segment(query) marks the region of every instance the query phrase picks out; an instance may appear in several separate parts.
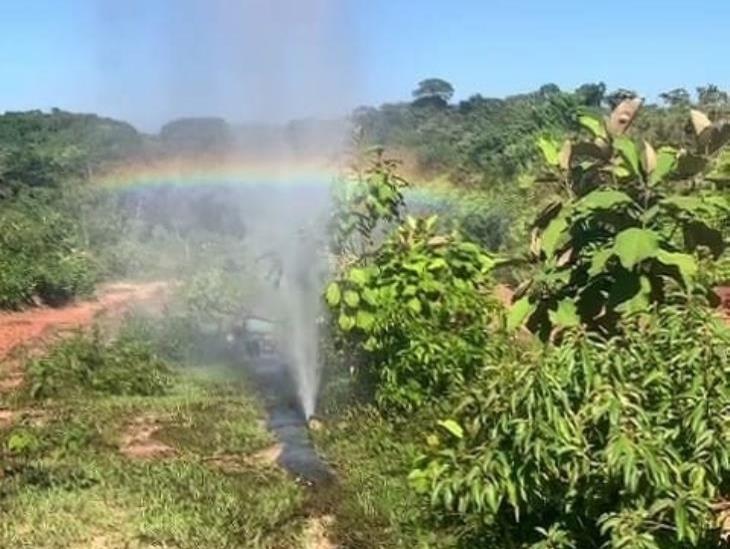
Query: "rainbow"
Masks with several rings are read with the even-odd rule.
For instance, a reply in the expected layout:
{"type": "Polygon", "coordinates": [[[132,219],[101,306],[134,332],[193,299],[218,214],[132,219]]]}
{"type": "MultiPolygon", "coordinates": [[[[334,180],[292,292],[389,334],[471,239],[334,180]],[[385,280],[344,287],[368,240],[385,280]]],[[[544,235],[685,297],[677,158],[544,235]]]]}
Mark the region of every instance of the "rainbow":
{"type": "Polygon", "coordinates": [[[92,185],[106,189],[120,191],[166,187],[189,187],[193,188],[215,186],[229,187],[233,186],[256,187],[268,186],[281,187],[320,188],[329,186],[337,179],[338,168],[321,162],[310,161],[286,162],[260,162],[233,160],[207,159],[177,159],[161,162],[137,162],[119,166],[93,178],[92,185]]]}
{"type": "MultiPolygon", "coordinates": [[[[294,189],[320,191],[328,189],[336,182],[342,182],[343,166],[320,160],[251,160],[211,158],[177,158],[164,161],[128,163],[107,171],[92,179],[93,186],[117,192],[131,192],[169,187],[198,189],[209,187],[232,188],[253,188],[294,189]]],[[[473,198],[474,192],[457,188],[444,179],[427,182],[414,182],[406,191],[406,202],[414,205],[419,204],[428,208],[428,204],[467,203],[473,198]]]]}

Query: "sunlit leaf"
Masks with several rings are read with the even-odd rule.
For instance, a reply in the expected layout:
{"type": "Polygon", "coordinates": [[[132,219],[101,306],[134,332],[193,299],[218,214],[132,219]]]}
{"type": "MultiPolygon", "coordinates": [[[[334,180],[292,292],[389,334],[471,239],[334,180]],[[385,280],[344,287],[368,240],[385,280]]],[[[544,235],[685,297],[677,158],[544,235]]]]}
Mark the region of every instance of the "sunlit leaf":
{"type": "Polygon", "coordinates": [[[459,439],[463,439],[464,433],[463,428],[455,421],[451,419],[447,419],[445,420],[440,420],[436,423],[445,429],[454,436],[459,439]]]}
{"type": "Polygon", "coordinates": [[[617,235],[614,246],[614,251],[624,268],[631,269],[638,263],[648,258],[655,256],[659,246],[659,237],[654,231],[640,228],[630,228],[623,231],[617,235]]]}
{"type": "Polygon", "coordinates": [[[674,266],[678,268],[686,284],[690,284],[695,277],[698,271],[698,265],[695,257],[689,254],[682,253],[670,252],[663,250],[659,250],[656,256],[658,261],[666,265],[674,266]]]}
{"type": "Polygon", "coordinates": [[[578,116],[578,120],[579,124],[590,131],[595,137],[599,137],[605,139],[608,137],[603,119],[587,114],[578,116]]]}
{"type": "Polygon", "coordinates": [[[375,317],[372,313],[363,310],[359,310],[356,315],[356,326],[365,332],[369,332],[373,328],[375,321],[375,317]]]}
{"type": "Polygon", "coordinates": [[[349,280],[359,286],[364,286],[367,282],[369,277],[367,273],[364,269],[358,268],[354,268],[349,271],[348,276],[349,280]]]}
{"type": "Polygon", "coordinates": [[[355,291],[351,290],[345,290],[343,298],[344,302],[350,307],[354,308],[357,307],[360,302],[360,298],[359,294],[355,291]]]}
{"type": "Polygon", "coordinates": [[[577,211],[584,211],[598,209],[608,209],[621,204],[633,203],[633,199],[623,192],[611,189],[598,189],[586,195],[577,202],[576,207],[577,211]]]}
{"type": "Polygon", "coordinates": [[[614,146],[619,152],[630,168],[635,175],[640,174],[640,160],[638,150],[635,143],[630,138],[623,136],[619,136],[614,139],[614,146]]]}
{"type": "Polygon", "coordinates": [[[344,332],[348,332],[354,328],[356,324],[356,320],[354,316],[347,315],[343,313],[344,314],[340,314],[338,321],[339,326],[344,332]]]}
{"type": "Polygon", "coordinates": [[[550,311],[549,316],[552,323],[560,327],[566,327],[566,328],[578,326],[580,323],[580,319],[575,302],[571,299],[564,299],[558,303],[558,308],[554,311],[550,311]]]}
{"type": "Polygon", "coordinates": [[[614,251],[612,248],[600,250],[594,253],[589,271],[589,276],[596,276],[604,271],[607,261],[614,255],[614,251]]]}
{"type": "Polygon", "coordinates": [[[691,122],[696,135],[698,136],[702,135],[704,131],[712,126],[712,123],[708,117],[702,112],[691,108],[690,113],[691,122]]]}
{"type": "Polygon", "coordinates": [[[669,175],[673,172],[677,164],[677,151],[670,147],[661,147],[657,153],[656,160],[656,165],[650,174],[648,182],[652,185],[662,182],[669,175]]]}
{"type": "Polygon", "coordinates": [[[523,325],[528,316],[534,312],[536,308],[535,304],[530,303],[528,296],[524,296],[513,304],[510,309],[507,319],[507,327],[509,330],[513,330],[523,325]]]}
{"type": "Polygon", "coordinates": [[[559,162],[558,158],[559,152],[557,146],[554,140],[546,137],[541,137],[537,139],[537,144],[540,149],[547,164],[558,167],[559,162]]]}
{"type": "Polygon", "coordinates": [[[568,226],[568,222],[565,215],[561,214],[550,222],[550,223],[542,234],[541,241],[542,249],[548,257],[553,256],[563,237],[568,226]]]}
{"type": "Polygon", "coordinates": [[[624,134],[630,126],[635,118],[643,102],[639,97],[622,100],[612,112],[609,118],[608,124],[608,128],[612,135],[618,136],[624,134]]]}
{"type": "Polygon", "coordinates": [[[341,297],[341,291],[339,285],[335,282],[333,282],[328,285],[326,290],[325,297],[327,302],[330,307],[336,307],[340,303],[341,297]]]}

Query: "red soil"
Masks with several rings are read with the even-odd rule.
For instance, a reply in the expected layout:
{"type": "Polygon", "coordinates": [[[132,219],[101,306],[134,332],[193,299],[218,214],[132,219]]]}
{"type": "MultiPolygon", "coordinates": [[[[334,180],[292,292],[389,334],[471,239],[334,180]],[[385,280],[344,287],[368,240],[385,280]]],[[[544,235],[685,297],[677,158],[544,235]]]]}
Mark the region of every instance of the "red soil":
{"type": "Polygon", "coordinates": [[[35,308],[24,311],[0,313],[0,361],[8,357],[13,350],[44,339],[55,332],[85,327],[91,324],[98,315],[110,313],[115,314],[122,313],[135,303],[150,301],[163,297],[166,287],[164,283],[155,282],[142,284],[110,284],[101,288],[96,299],[88,301],[81,301],[62,308],[35,308]]]}
{"type": "Polygon", "coordinates": [[[724,315],[726,319],[730,322],[730,286],[721,287],[715,288],[715,292],[719,297],[721,301],[720,308],[724,315]]]}

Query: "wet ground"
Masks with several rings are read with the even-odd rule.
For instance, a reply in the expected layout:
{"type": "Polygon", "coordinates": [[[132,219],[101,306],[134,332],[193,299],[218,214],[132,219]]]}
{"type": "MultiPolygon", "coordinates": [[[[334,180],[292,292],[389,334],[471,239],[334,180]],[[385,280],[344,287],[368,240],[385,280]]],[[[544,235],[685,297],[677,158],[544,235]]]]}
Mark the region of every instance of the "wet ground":
{"type": "Polygon", "coordinates": [[[307,421],[296,394],[295,385],[286,362],[277,354],[271,353],[253,358],[252,378],[265,404],[267,415],[267,426],[275,435],[281,444],[282,450],[278,463],[306,484],[320,484],[334,480],[331,470],[316,452],[311,439],[307,421]]]}

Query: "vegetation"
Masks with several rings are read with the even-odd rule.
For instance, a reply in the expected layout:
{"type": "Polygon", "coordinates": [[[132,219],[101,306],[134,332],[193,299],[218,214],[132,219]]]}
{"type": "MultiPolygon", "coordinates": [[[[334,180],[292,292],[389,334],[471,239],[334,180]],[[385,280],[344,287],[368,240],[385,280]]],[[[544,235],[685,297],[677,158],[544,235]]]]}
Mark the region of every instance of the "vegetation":
{"type": "Polygon", "coordinates": [[[722,255],[725,246],[718,222],[730,213],[730,202],[718,195],[701,174],[711,160],[700,153],[715,153],[730,137],[730,125],[714,127],[702,113],[692,111],[698,143],[694,153],[665,146],[656,151],[646,140],[642,148],[624,134],[639,108],[638,100],[627,100],[616,108],[607,122],[585,114],[578,119],[591,133],[591,140],[566,141],[561,148],[546,138],[539,142],[547,162],[557,173],[555,181],[561,188],[562,199],[548,204],[535,220],[533,251],[542,261],[539,273],[519,292],[528,294],[515,304],[513,321],[517,323],[527,316],[530,328],[547,338],[554,327],[561,328],[582,324],[594,329],[610,330],[618,315],[635,313],[655,302],[665,302],[670,288],[681,288],[690,294],[699,290],[697,278],[702,252],[716,259],[722,255]]]}
{"type": "Polygon", "coordinates": [[[47,356],[39,359],[29,365],[29,372],[31,380],[30,391],[34,399],[78,392],[124,395],[151,395],[163,394],[170,383],[168,369],[164,362],[155,355],[149,343],[139,339],[132,333],[122,333],[110,343],[106,344],[101,341],[101,334],[97,331],[90,335],[79,334],[64,341],[47,356]]]}
{"type": "Polygon", "coordinates": [[[550,83],[533,92],[498,100],[476,96],[453,105],[454,86],[440,78],[420,81],[411,102],[357,110],[353,165],[336,188],[331,229],[332,276],[323,293],[329,319],[322,343],[328,362],[314,443],[336,472],[337,481],[307,489],[265,456],[274,440],[263,426],[264,411],[242,371],[241,322],[262,294],[261,282],[281,278],[282,259],[258,254],[250,237],[265,208],[229,184],[211,188],[161,188],[109,192],[93,187],[97,173],[126,162],[175,157],[214,157],[257,139],[306,151],[337,126],[303,121],[278,130],[233,127],[218,118],[171,121],[157,136],[143,136],[125,123],[59,111],[6,114],[0,117],[0,309],[62,304],[93,291],[95,282],[112,278],[168,279],[172,293],[161,316],[136,317],[113,329],[74,333],[25,365],[25,386],[4,401],[0,426],[0,545],[16,547],[120,546],[137,547],[300,547],[310,541],[313,519],[342,547],[714,548],[728,532],[730,487],[730,331],[715,313],[715,286],[730,281],[729,234],[730,128],[728,95],[713,85],[702,86],[694,97],[681,88],[661,94],[662,105],[642,105],[635,92],[588,83],[569,93],[550,83]],[[516,290],[512,304],[498,300],[499,282],[516,290]],[[413,185],[401,175],[404,170],[426,183],[413,185]]]}
{"type": "MultiPolygon", "coordinates": [[[[552,174],[534,177],[544,195],[557,197],[537,215],[529,254],[539,262],[522,285],[507,318],[494,301],[479,300],[494,268],[505,263],[455,234],[439,233],[436,218],[407,219],[402,227],[380,229],[390,233],[354,262],[346,262],[325,295],[356,381],[371,384],[379,409],[392,422],[406,421],[426,439],[409,478],[414,489],[428,498],[443,531],[465,546],[526,547],[713,547],[719,542],[724,518],[719,513],[730,485],[728,445],[728,331],[707,306],[710,278],[699,273],[707,266],[711,270],[725,250],[728,204],[715,174],[730,134],[729,127],[692,110],[696,148],[639,146],[627,133],[641,103],[624,91],[610,100],[616,107],[607,118],[581,110],[576,122],[591,134],[589,139],[569,139],[561,144],[545,134],[536,141],[552,174]],[[543,342],[512,332],[525,321],[543,342]],[[416,413],[424,403],[441,418],[427,419],[416,413]]],[[[365,182],[370,204],[378,204],[379,195],[365,182]]],[[[371,216],[367,231],[375,231],[381,219],[371,216]]],[[[377,166],[370,176],[379,181],[377,166]]]]}
{"type": "Polygon", "coordinates": [[[142,547],[169,545],[180,547],[300,547],[305,522],[300,508],[305,500],[300,488],[274,465],[250,457],[273,442],[260,424],[261,408],[248,394],[244,380],[223,367],[172,369],[157,357],[147,321],[137,318],[124,326],[120,335],[111,339],[103,334],[79,335],[58,344],[47,356],[31,364],[29,393],[15,404],[19,419],[10,427],[0,429],[0,454],[3,464],[0,492],[2,524],[0,546],[64,547],[92,545],[142,547]],[[134,451],[162,452],[149,458],[133,456],[134,451]],[[43,407],[27,412],[42,397],[43,407]]]}
{"type": "Polygon", "coordinates": [[[52,193],[21,193],[7,205],[0,202],[0,264],[4,265],[0,272],[0,308],[13,309],[30,304],[37,299],[52,305],[61,304],[78,294],[85,294],[91,291],[96,280],[96,265],[84,245],[79,224],[58,208],[52,193]]]}
{"type": "Polygon", "coordinates": [[[480,371],[480,380],[468,390],[441,431],[430,436],[430,445],[411,478],[415,486],[426,492],[437,507],[463,521],[465,534],[499,546],[530,547],[634,547],[715,546],[719,537],[717,517],[712,510],[726,492],[730,478],[727,411],[730,401],[728,379],[730,331],[697,305],[664,307],[646,316],[623,321],[619,335],[606,339],[575,331],[558,346],[549,346],[540,352],[526,353],[514,348],[480,371]]]}

